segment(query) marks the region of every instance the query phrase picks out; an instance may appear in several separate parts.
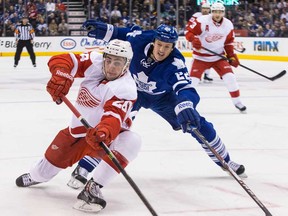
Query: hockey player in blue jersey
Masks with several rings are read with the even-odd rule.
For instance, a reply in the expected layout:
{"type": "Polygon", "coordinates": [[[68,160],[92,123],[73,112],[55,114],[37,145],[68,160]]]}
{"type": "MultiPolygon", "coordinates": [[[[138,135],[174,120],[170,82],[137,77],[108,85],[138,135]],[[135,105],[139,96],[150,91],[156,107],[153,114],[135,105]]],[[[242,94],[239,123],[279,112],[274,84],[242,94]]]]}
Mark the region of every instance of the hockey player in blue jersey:
{"type": "MultiPolygon", "coordinates": [[[[130,71],[137,85],[138,94],[138,98],[132,110],[137,112],[142,108],[150,109],[159,115],[170,124],[173,130],[181,130],[185,133],[190,133],[201,145],[211,159],[218,165],[222,167],[221,163],[205,145],[194,134],[192,129],[197,128],[210,144],[239,176],[246,177],[244,166],[236,163],[231,160],[227,149],[215,130],[212,123],[209,122],[197,112],[196,107],[200,99],[196,91],[192,86],[187,67],[185,65],[185,58],[175,46],[178,36],[175,28],[162,24],[155,30],[142,31],[140,27],[134,26],[130,28],[118,27],[88,19],[82,26],[88,30],[88,36],[103,40],[107,42],[115,38],[128,41],[131,43],[134,55],[130,65],[130,71]]],[[[86,183],[87,175],[98,165],[98,160],[94,158],[84,157],[73,172],[71,179],[67,185],[75,189],[80,187],[86,183]]]]}

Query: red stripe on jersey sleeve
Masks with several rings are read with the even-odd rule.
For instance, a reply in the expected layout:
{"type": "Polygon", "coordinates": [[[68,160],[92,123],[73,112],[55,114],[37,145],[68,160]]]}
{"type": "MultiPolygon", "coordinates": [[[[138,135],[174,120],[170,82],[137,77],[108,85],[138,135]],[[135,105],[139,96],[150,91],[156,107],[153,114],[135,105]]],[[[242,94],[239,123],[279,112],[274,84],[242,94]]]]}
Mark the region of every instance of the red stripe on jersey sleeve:
{"type": "Polygon", "coordinates": [[[114,96],[104,104],[104,113],[101,119],[101,122],[97,125],[103,125],[103,126],[108,128],[111,133],[111,139],[113,140],[117,137],[121,130],[123,122],[128,112],[130,112],[132,108],[132,106],[135,101],[126,100],[122,100],[114,96]]]}

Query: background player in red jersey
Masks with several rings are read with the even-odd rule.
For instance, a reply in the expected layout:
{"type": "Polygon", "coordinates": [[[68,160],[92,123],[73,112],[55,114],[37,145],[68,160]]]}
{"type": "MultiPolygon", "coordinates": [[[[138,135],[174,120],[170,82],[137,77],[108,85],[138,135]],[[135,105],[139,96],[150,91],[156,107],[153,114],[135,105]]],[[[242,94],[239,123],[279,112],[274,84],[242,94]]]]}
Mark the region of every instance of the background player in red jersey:
{"type": "MultiPolygon", "coordinates": [[[[210,6],[211,8],[210,4],[205,1],[204,0],[201,4],[201,11],[199,12],[194,13],[190,19],[189,22],[190,23],[194,22],[194,20],[203,15],[208,15],[210,12],[210,6]]],[[[203,80],[208,82],[212,82],[213,80],[210,76],[210,71],[211,73],[210,69],[206,69],[204,72],[203,80]]]]}
{"type": "Polygon", "coordinates": [[[240,64],[237,56],[234,52],[234,48],[233,44],[235,35],[234,34],[234,27],[231,21],[224,17],[225,13],[225,8],[222,3],[216,2],[211,7],[211,14],[200,17],[187,24],[186,29],[187,31],[185,36],[188,41],[192,42],[193,48],[193,57],[194,59],[190,73],[192,79],[192,83],[194,87],[198,85],[204,70],[212,68],[217,72],[224,82],[230,94],[233,103],[236,108],[242,112],[246,112],[246,106],[243,105],[240,98],[240,90],[234,73],[231,66],[236,67],[240,64]],[[207,48],[216,53],[225,54],[229,60],[228,62],[219,56],[212,53],[202,48],[202,47],[207,48]]]}

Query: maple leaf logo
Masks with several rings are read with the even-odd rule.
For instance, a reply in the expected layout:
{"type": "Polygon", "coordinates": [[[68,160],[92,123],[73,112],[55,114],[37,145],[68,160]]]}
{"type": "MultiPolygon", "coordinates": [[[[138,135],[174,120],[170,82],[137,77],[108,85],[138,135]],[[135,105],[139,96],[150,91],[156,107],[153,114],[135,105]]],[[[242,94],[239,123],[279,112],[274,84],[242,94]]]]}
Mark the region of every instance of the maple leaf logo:
{"type": "Polygon", "coordinates": [[[170,32],[171,30],[172,29],[168,26],[167,26],[163,29],[167,32],[170,32]]]}
{"type": "Polygon", "coordinates": [[[143,71],[139,73],[138,72],[138,76],[134,74],[133,73],[133,77],[137,85],[137,89],[140,91],[146,92],[150,94],[153,94],[153,90],[157,89],[156,84],[156,82],[152,81],[148,82],[148,77],[143,71]]]}
{"type": "Polygon", "coordinates": [[[136,37],[137,35],[141,35],[142,33],[142,31],[136,30],[132,31],[134,32],[127,33],[127,36],[136,37]]]}
{"type": "Polygon", "coordinates": [[[185,63],[183,62],[184,61],[178,58],[174,58],[174,60],[172,64],[178,68],[176,69],[181,69],[186,67],[185,63]]]}

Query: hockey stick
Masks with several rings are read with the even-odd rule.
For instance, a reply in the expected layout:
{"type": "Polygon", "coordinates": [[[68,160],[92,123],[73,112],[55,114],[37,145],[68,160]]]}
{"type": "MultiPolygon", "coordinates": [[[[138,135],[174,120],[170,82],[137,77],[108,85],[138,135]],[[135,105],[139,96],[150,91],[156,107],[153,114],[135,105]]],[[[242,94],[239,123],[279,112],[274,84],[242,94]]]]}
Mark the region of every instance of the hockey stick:
{"type": "MultiPolygon", "coordinates": [[[[107,146],[105,143],[101,142],[100,145],[104,150],[111,160],[121,172],[128,182],[132,187],[139,197],[143,202],[153,216],[157,216],[157,214],[153,208],[145,197],[140,190],[136,184],[127,173],[121,165],[119,161],[118,161],[116,157],[113,153],[107,146]]],[[[82,117],[78,110],[75,107],[64,95],[61,99],[68,107],[73,113],[87,129],[91,127],[84,117],[82,117]]]]}
{"type": "Polygon", "coordinates": [[[241,50],[239,49],[234,48],[234,50],[240,53],[244,53],[246,50],[246,48],[242,48],[241,50]]]}
{"type": "Polygon", "coordinates": [[[206,139],[200,132],[197,128],[193,129],[194,134],[200,139],[203,143],[215,156],[219,161],[225,170],[227,170],[231,175],[241,186],[248,194],[257,204],[265,213],[266,216],[272,216],[272,215],[269,211],[264,205],[257,197],[252,191],[237,174],[232,170],[221,156],[220,154],[216,152],[214,148],[210,146],[208,141],[206,139]]]}
{"type": "MultiPolygon", "coordinates": [[[[242,67],[254,73],[258,74],[258,75],[263,77],[271,81],[273,81],[280,78],[286,74],[286,70],[281,71],[280,73],[272,77],[269,77],[254,70],[248,67],[241,64],[238,64],[242,67]]],[[[229,59],[224,56],[213,51],[204,47],[201,48],[220,57],[225,60],[229,61],[229,59]]]]}

